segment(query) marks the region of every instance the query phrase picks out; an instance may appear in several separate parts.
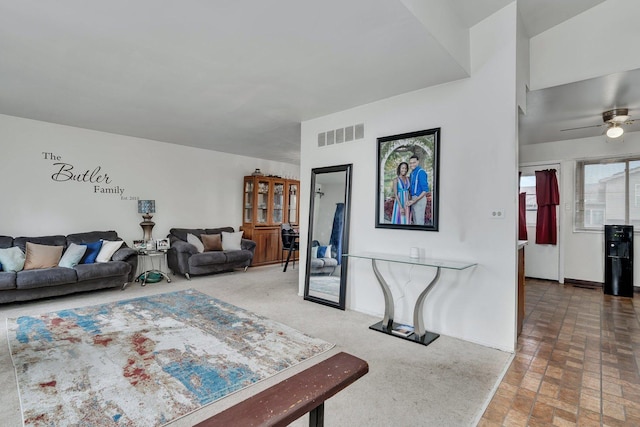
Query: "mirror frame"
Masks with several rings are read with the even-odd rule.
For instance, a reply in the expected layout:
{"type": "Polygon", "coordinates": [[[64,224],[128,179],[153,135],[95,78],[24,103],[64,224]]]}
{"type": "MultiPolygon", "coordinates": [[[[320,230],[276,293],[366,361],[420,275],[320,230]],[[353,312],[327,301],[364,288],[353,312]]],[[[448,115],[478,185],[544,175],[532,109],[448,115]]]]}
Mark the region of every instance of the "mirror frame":
{"type": "Polygon", "coordinates": [[[315,168],[311,170],[310,203],[309,220],[305,278],[304,299],[310,301],[336,308],[343,310],[346,308],[346,284],[348,257],[342,257],[342,255],[348,253],[350,220],[351,189],[352,175],[352,164],[315,168]],[[342,235],[342,253],[337,255],[341,257],[340,268],[341,268],[339,298],[337,303],[333,301],[309,295],[311,254],[313,238],[315,198],[316,176],[322,174],[333,173],[335,172],[345,172],[344,201],[345,205],[344,212],[344,225],[342,235]]]}

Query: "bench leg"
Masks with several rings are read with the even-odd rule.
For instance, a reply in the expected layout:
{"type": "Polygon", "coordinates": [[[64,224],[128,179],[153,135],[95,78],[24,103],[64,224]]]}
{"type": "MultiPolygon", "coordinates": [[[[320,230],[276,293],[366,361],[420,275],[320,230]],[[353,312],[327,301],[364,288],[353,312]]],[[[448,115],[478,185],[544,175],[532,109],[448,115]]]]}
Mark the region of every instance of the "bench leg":
{"type": "Polygon", "coordinates": [[[309,427],[324,427],[324,402],[320,404],[320,405],[309,412],[309,427]]]}

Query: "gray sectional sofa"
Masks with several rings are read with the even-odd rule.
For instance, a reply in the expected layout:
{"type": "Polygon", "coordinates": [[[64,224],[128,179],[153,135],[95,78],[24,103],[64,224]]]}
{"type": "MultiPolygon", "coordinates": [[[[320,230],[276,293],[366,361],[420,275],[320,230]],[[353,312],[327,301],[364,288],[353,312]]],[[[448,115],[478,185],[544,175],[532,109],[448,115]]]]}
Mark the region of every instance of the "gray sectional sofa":
{"type": "Polygon", "coordinates": [[[230,271],[236,268],[246,268],[251,265],[256,245],[254,241],[246,239],[241,239],[241,250],[217,250],[200,252],[193,244],[187,242],[187,235],[192,234],[200,239],[203,234],[209,235],[235,232],[232,227],[204,229],[172,228],[169,235],[170,245],[167,255],[169,269],[175,274],[183,274],[188,280],[193,275],[201,275],[226,271],[230,271]]]}
{"type": "MultiPolygon", "coordinates": [[[[0,271],[0,303],[6,303],[29,300],[113,287],[124,287],[135,278],[137,267],[137,252],[124,244],[115,252],[110,261],[101,263],[79,264],[73,268],[59,267],[24,270],[16,272],[10,271],[0,271]]],[[[19,247],[25,254],[27,242],[43,245],[68,247],[72,243],[80,245],[103,240],[114,241],[121,240],[115,231],[94,231],[92,232],[72,234],[66,236],[60,235],[37,237],[20,237],[0,236],[0,248],[19,247]]]]}

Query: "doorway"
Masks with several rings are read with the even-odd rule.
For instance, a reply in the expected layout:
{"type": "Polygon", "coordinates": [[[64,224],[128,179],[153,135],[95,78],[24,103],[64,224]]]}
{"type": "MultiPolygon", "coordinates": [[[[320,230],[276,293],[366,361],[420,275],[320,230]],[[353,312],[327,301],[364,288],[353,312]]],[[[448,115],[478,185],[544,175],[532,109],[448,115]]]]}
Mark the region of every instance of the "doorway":
{"type": "Polygon", "coordinates": [[[560,164],[539,164],[532,166],[521,166],[520,169],[521,174],[520,179],[520,192],[526,192],[526,220],[528,239],[528,243],[525,248],[525,276],[527,277],[557,281],[563,284],[564,280],[561,273],[560,250],[561,236],[562,213],[559,208],[563,204],[561,192],[561,203],[556,209],[556,222],[558,241],[558,245],[540,244],[535,244],[537,211],[536,194],[536,184],[535,171],[547,169],[555,169],[559,184],[561,180],[560,164]]]}

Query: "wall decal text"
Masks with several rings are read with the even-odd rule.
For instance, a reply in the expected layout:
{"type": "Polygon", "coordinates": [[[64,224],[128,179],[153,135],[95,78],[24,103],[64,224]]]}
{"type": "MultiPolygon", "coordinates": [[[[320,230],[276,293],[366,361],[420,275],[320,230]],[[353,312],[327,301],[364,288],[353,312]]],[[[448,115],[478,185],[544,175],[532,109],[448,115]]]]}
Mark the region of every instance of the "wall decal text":
{"type": "Polygon", "coordinates": [[[93,193],[98,194],[113,194],[120,195],[122,200],[138,200],[137,196],[124,197],[125,188],[118,185],[112,186],[108,186],[112,183],[112,179],[99,165],[91,169],[76,169],[72,164],[62,161],[62,156],[51,152],[42,152],[43,158],[45,160],[53,161],[54,172],[51,176],[52,180],[58,182],[75,182],[91,184],[93,193]]]}

